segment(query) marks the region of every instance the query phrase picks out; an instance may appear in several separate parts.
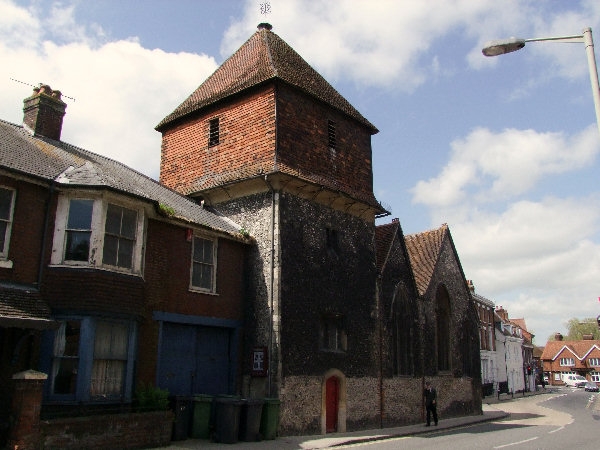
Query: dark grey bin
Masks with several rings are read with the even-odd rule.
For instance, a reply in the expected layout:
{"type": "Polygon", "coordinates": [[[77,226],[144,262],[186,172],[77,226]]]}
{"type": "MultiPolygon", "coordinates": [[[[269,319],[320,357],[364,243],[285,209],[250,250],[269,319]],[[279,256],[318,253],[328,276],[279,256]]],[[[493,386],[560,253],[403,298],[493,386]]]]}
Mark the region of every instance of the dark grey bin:
{"type": "Polygon", "coordinates": [[[174,441],[187,439],[189,436],[192,408],[192,401],[190,397],[184,396],[175,396],[170,398],[171,408],[174,413],[174,417],[172,438],[174,441]]]}
{"type": "Polygon", "coordinates": [[[233,397],[217,397],[215,400],[215,433],[214,438],[216,442],[231,444],[238,442],[241,407],[243,403],[241,399],[233,397]]]}
{"type": "Polygon", "coordinates": [[[249,442],[262,440],[260,429],[264,400],[260,399],[243,399],[241,409],[239,431],[239,440],[249,442]]]}

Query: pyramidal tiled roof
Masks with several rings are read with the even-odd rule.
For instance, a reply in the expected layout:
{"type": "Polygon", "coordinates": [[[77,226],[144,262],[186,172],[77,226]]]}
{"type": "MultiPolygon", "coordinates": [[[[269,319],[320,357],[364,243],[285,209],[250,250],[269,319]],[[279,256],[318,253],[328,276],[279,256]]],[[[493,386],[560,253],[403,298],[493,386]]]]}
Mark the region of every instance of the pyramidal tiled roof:
{"type": "Polygon", "coordinates": [[[276,34],[270,31],[270,24],[261,24],[256,32],[182,103],[159,123],[155,129],[160,130],[170,123],[227,97],[240,92],[269,80],[279,79],[334,107],[368,127],[374,135],[378,130],[366,119],[315,70],[290,46],[276,34]]]}
{"type": "Polygon", "coordinates": [[[424,295],[428,288],[440,254],[442,244],[448,232],[448,228],[447,224],[443,224],[440,228],[410,235],[405,235],[405,240],[408,253],[419,295],[424,295]]]}
{"type": "Polygon", "coordinates": [[[60,141],[38,136],[31,135],[24,127],[0,120],[0,167],[49,181],[54,181],[59,185],[109,189],[125,193],[152,202],[165,205],[174,211],[173,218],[186,222],[201,225],[228,234],[237,239],[244,240],[239,233],[241,227],[228,218],[216,214],[146,176],[119,162],[60,141]]]}

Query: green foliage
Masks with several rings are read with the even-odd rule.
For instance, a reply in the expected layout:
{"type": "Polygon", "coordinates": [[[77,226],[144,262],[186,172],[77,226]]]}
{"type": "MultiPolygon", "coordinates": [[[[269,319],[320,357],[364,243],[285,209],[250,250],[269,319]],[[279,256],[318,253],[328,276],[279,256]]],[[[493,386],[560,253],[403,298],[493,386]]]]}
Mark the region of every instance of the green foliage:
{"type": "Polygon", "coordinates": [[[163,203],[159,203],[158,208],[159,206],[159,211],[164,215],[168,217],[172,217],[175,213],[175,210],[171,207],[163,203]]]}
{"type": "Polygon", "coordinates": [[[245,237],[249,237],[250,234],[248,230],[244,228],[241,228],[239,231],[240,234],[245,237]]]}
{"type": "Polygon", "coordinates": [[[148,384],[142,384],[136,389],[135,396],[135,402],[137,410],[141,412],[163,410],[167,410],[169,406],[169,391],[158,388],[148,384]]]}
{"type": "Polygon", "coordinates": [[[600,339],[600,332],[596,318],[585,318],[581,320],[573,318],[568,321],[566,325],[568,330],[568,333],[565,339],[568,340],[582,340],[584,335],[592,335],[595,340],[600,339]]]}

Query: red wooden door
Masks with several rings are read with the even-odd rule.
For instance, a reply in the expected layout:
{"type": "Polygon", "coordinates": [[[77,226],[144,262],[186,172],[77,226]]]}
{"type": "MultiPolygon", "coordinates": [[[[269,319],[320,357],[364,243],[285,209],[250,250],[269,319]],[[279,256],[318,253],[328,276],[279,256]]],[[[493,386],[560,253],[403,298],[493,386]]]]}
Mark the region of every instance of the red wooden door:
{"type": "Polygon", "coordinates": [[[337,431],[338,412],[339,392],[339,380],[335,377],[331,377],[326,380],[326,432],[333,432],[337,431]]]}

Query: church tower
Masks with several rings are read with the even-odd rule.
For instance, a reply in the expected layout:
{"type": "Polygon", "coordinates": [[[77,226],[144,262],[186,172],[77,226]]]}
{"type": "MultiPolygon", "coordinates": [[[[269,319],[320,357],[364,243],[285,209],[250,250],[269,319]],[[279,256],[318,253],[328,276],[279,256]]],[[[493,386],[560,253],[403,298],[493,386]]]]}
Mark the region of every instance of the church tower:
{"type": "Polygon", "coordinates": [[[373,194],[371,136],[379,131],[266,24],[261,24],[256,32],[200,86],[155,128],[162,133],[160,181],[174,190],[191,197],[242,225],[257,243],[249,252],[245,338],[248,365],[243,368],[243,394],[258,397],[278,397],[281,401],[280,429],[283,433],[344,431],[360,421],[361,426],[378,425],[377,376],[377,310],[375,248],[375,218],[388,214],[373,194]],[[266,348],[264,372],[251,365],[252,350],[266,348]],[[356,415],[347,415],[350,406],[356,415]]]}

